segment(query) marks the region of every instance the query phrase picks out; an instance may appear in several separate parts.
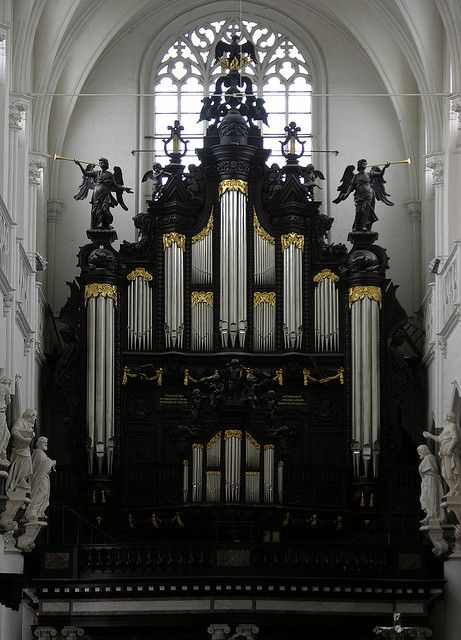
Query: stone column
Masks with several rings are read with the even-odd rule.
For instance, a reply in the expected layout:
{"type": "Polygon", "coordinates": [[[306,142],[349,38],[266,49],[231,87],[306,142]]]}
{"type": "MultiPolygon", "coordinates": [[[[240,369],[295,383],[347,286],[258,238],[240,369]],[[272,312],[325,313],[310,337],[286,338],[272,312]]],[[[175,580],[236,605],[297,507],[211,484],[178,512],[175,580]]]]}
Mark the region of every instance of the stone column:
{"type": "Polygon", "coordinates": [[[412,226],[413,268],[413,290],[412,294],[413,304],[413,311],[415,312],[421,304],[421,218],[421,201],[410,201],[405,203],[406,212],[409,216],[412,226]]]}
{"type": "Polygon", "coordinates": [[[445,163],[445,156],[444,152],[437,152],[427,156],[426,161],[426,166],[432,173],[435,200],[434,204],[435,216],[435,227],[434,231],[435,239],[435,257],[443,259],[447,257],[448,253],[448,227],[447,222],[444,218],[444,185],[445,163]]]}
{"type": "Polygon", "coordinates": [[[44,155],[34,152],[29,152],[29,160],[28,164],[29,170],[29,189],[28,216],[24,238],[24,245],[32,265],[35,265],[36,240],[36,229],[38,212],[37,209],[37,195],[38,189],[42,181],[43,170],[46,166],[46,160],[44,155]]]}
{"type": "Polygon", "coordinates": [[[56,237],[56,224],[62,212],[63,202],[58,200],[48,200],[47,207],[48,246],[48,260],[49,264],[47,282],[47,295],[48,301],[54,312],[55,300],[55,273],[56,253],[55,249],[56,237]]]}
{"type": "MultiPolygon", "coordinates": [[[[15,221],[18,222],[17,215],[18,183],[19,141],[19,133],[23,130],[25,114],[30,105],[30,100],[23,96],[15,94],[10,94],[9,107],[9,127],[8,182],[6,196],[7,205],[15,221]]],[[[21,224],[20,234],[22,237],[22,226],[21,224]]]]}

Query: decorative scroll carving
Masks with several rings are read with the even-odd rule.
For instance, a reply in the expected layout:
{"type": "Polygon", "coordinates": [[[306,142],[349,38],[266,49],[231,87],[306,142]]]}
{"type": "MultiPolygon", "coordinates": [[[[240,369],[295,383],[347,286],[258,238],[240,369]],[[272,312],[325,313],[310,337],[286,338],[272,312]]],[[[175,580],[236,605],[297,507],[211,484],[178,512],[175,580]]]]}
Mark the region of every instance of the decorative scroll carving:
{"type": "Polygon", "coordinates": [[[281,236],[281,241],[282,251],[287,250],[293,243],[300,251],[304,251],[304,236],[299,234],[293,233],[289,233],[281,236]]]}
{"type": "Polygon", "coordinates": [[[208,221],[204,228],[197,234],[193,236],[191,240],[193,245],[194,244],[201,241],[207,236],[210,234],[213,228],[213,210],[212,210],[208,221]]]}
{"type": "Polygon", "coordinates": [[[191,301],[192,307],[194,307],[201,303],[203,303],[211,307],[213,306],[213,292],[197,291],[193,291],[191,295],[191,301]]]}
{"type": "Polygon", "coordinates": [[[127,276],[127,280],[134,281],[137,277],[141,277],[146,281],[152,281],[153,277],[148,271],[141,267],[139,267],[131,271],[127,276]]]}
{"type": "Polygon", "coordinates": [[[171,232],[163,235],[163,245],[164,251],[171,247],[174,242],[180,249],[185,250],[185,242],[186,238],[185,235],[175,232],[171,232]]]}
{"type": "Polygon", "coordinates": [[[230,429],[232,430],[226,430],[224,434],[224,438],[227,439],[232,438],[236,438],[241,439],[242,437],[242,431],[240,430],[230,429]]]}
{"type": "Polygon", "coordinates": [[[275,308],[276,300],[276,292],[254,292],[254,308],[261,304],[266,303],[275,308]]]}
{"type": "Polygon", "coordinates": [[[313,281],[317,283],[319,283],[323,281],[323,280],[327,278],[333,282],[338,282],[339,278],[339,276],[335,274],[329,269],[324,269],[318,273],[313,277],[313,281]]]}
{"type": "Polygon", "coordinates": [[[238,179],[227,179],[219,182],[218,194],[221,198],[223,194],[228,191],[239,191],[246,197],[248,197],[248,183],[242,180],[238,179]]]}
{"type": "Polygon", "coordinates": [[[254,229],[258,236],[273,246],[275,243],[275,238],[268,233],[261,225],[259,220],[257,216],[256,210],[254,207],[254,216],[253,223],[254,229]]]}
{"type": "Polygon", "coordinates": [[[382,300],[382,292],[380,287],[376,286],[366,286],[358,285],[360,286],[351,287],[349,290],[349,310],[354,303],[366,297],[377,302],[381,308],[382,300]]]}
{"type": "Polygon", "coordinates": [[[116,285],[105,283],[90,283],[85,286],[84,300],[86,304],[90,298],[96,298],[100,296],[110,298],[114,300],[115,304],[117,304],[117,289],[116,285]]]}

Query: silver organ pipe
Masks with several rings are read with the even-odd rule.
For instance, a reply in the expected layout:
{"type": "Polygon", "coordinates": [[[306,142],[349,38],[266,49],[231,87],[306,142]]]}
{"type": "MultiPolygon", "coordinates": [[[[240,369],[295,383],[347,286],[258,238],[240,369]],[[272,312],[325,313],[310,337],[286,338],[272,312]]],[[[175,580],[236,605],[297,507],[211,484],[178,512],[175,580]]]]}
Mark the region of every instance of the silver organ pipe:
{"type": "Polygon", "coordinates": [[[361,475],[360,460],[362,460],[364,474],[367,475],[371,464],[374,478],[378,473],[380,437],[380,400],[379,377],[379,311],[381,303],[381,288],[374,286],[354,286],[349,291],[349,306],[351,311],[352,345],[352,443],[354,462],[354,474],[356,478],[361,475]]]}
{"type": "Polygon", "coordinates": [[[251,503],[256,503],[260,501],[260,471],[245,471],[245,501],[251,503]]]}
{"type": "Polygon", "coordinates": [[[275,292],[255,292],[253,297],[254,311],[253,320],[254,342],[254,350],[258,352],[265,352],[274,351],[275,347],[276,297],[275,292]]]}
{"type": "Polygon", "coordinates": [[[191,327],[192,351],[211,351],[213,348],[213,292],[193,291],[191,294],[191,327]]]}
{"type": "Polygon", "coordinates": [[[304,248],[304,236],[294,233],[291,233],[281,236],[281,243],[283,254],[283,324],[285,348],[292,349],[300,349],[302,344],[303,325],[302,308],[302,255],[304,248]]]}
{"type": "Polygon", "coordinates": [[[206,502],[220,502],[221,480],[221,472],[218,470],[206,470],[206,502]]]}
{"type": "Polygon", "coordinates": [[[340,278],[329,269],[325,269],[314,276],[313,280],[316,285],[314,291],[314,321],[315,349],[317,352],[328,351],[337,351],[339,347],[339,293],[336,284],[340,278]]]}
{"type": "Polygon", "coordinates": [[[185,503],[189,501],[189,463],[188,459],[184,459],[183,462],[183,500],[185,503]]]}
{"type": "Polygon", "coordinates": [[[268,233],[262,226],[257,216],[256,210],[254,209],[253,221],[254,233],[254,276],[255,284],[261,286],[273,285],[275,282],[275,238],[268,233]]]}
{"type": "Polygon", "coordinates": [[[278,461],[277,466],[277,484],[278,502],[282,504],[283,498],[283,472],[284,462],[282,461],[278,461]]]}
{"type": "Polygon", "coordinates": [[[221,464],[221,431],[214,435],[207,444],[206,461],[207,467],[219,467],[221,464]]]}
{"type": "Polygon", "coordinates": [[[192,502],[202,502],[202,480],[203,458],[203,445],[195,443],[192,446],[192,502]]]}
{"type": "Polygon", "coordinates": [[[152,280],[152,275],[142,267],[138,267],[132,271],[127,275],[128,285],[128,308],[127,319],[128,347],[130,350],[143,351],[148,351],[152,350],[153,336],[153,303],[152,290],[149,284],[152,280]]]}
{"type": "Polygon", "coordinates": [[[183,334],[184,330],[184,292],[183,255],[185,248],[185,235],[174,232],[163,235],[163,243],[165,258],[165,340],[166,348],[176,349],[182,347],[183,334]]]}
{"type": "Polygon", "coordinates": [[[93,457],[95,451],[98,464],[98,471],[101,475],[104,461],[106,457],[108,476],[112,471],[112,463],[114,428],[114,328],[115,324],[114,309],[117,302],[117,289],[115,285],[104,283],[92,283],[85,286],[85,301],[87,308],[87,421],[88,463],[89,473],[93,474],[93,457]]]}
{"type": "Polygon", "coordinates": [[[264,447],[264,502],[267,503],[272,503],[274,500],[274,444],[265,444],[264,447]]]}
{"type": "Polygon", "coordinates": [[[248,184],[241,180],[223,180],[219,186],[221,222],[220,245],[220,319],[219,323],[222,343],[223,348],[229,345],[244,347],[247,328],[247,252],[246,211],[248,188],[248,184]]]}
{"type": "Polygon", "coordinates": [[[191,280],[193,284],[202,285],[212,285],[212,240],[213,218],[213,210],[206,225],[199,233],[192,237],[192,269],[191,280]]]}
{"type": "Polygon", "coordinates": [[[225,449],[225,497],[227,502],[238,502],[240,499],[240,480],[242,431],[238,430],[226,430],[224,435],[225,449]]]}
{"type": "Polygon", "coordinates": [[[245,462],[247,468],[255,468],[259,467],[260,463],[260,445],[251,435],[247,433],[246,436],[246,451],[245,462]]]}

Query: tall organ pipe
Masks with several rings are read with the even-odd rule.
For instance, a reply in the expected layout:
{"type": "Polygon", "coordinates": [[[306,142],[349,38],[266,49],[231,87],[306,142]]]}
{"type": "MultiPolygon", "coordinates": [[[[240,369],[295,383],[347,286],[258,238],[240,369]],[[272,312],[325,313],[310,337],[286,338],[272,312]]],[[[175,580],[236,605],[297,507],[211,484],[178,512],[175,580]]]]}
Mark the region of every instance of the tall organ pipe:
{"type": "Polygon", "coordinates": [[[376,286],[356,286],[349,289],[349,306],[351,310],[352,356],[352,446],[354,453],[354,473],[356,477],[369,474],[370,458],[373,450],[373,459],[372,464],[373,476],[377,477],[378,469],[380,438],[380,408],[379,367],[379,310],[381,303],[381,289],[376,286]],[[360,466],[360,458],[362,462],[362,470],[360,466]]]}
{"type": "Polygon", "coordinates": [[[302,253],[304,249],[304,236],[292,233],[281,236],[281,242],[283,254],[283,323],[285,342],[285,347],[291,349],[300,349],[302,344],[303,321],[302,314],[302,253]]]}
{"type": "Polygon", "coordinates": [[[324,351],[334,351],[338,349],[339,343],[339,323],[338,319],[339,297],[338,290],[336,284],[339,280],[338,276],[328,269],[325,269],[314,276],[313,280],[315,284],[314,303],[315,307],[314,316],[315,351],[319,352],[324,351]]]}
{"type": "Polygon", "coordinates": [[[184,278],[183,255],[185,248],[185,235],[174,232],[163,235],[163,243],[165,259],[165,343],[167,348],[181,348],[184,328],[184,278]]]}
{"type": "Polygon", "coordinates": [[[115,285],[104,283],[92,283],[85,286],[85,300],[87,311],[87,429],[88,466],[89,474],[93,473],[94,451],[98,462],[98,473],[102,473],[104,459],[106,459],[108,475],[112,474],[112,464],[114,425],[114,347],[115,305],[117,301],[117,289],[115,285]]]}

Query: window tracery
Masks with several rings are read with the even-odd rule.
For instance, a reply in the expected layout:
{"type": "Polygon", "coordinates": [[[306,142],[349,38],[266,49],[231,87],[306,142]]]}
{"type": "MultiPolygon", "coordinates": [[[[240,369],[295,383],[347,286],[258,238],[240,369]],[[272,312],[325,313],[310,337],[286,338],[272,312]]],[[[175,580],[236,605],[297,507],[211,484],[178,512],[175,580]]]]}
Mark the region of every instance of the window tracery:
{"type": "Polygon", "coordinates": [[[281,160],[280,142],[287,122],[294,120],[302,127],[302,137],[307,139],[305,156],[310,156],[311,114],[311,76],[304,57],[294,43],[285,35],[253,21],[231,19],[215,21],[183,34],[170,47],[162,58],[154,75],[154,122],[155,138],[154,147],[156,159],[162,163],[165,159],[161,137],[167,137],[167,127],[177,118],[184,127],[185,137],[203,133],[197,126],[200,99],[211,94],[214,89],[215,82],[221,71],[219,62],[214,60],[214,51],[217,42],[223,38],[230,41],[233,34],[240,34],[242,41],[251,40],[257,49],[259,63],[256,68],[250,64],[244,72],[252,78],[255,92],[257,97],[266,99],[266,109],[269,114],[269,129],[265,128],[266,148],[272,148],[272,158],[276,161],[281,160]]]}

